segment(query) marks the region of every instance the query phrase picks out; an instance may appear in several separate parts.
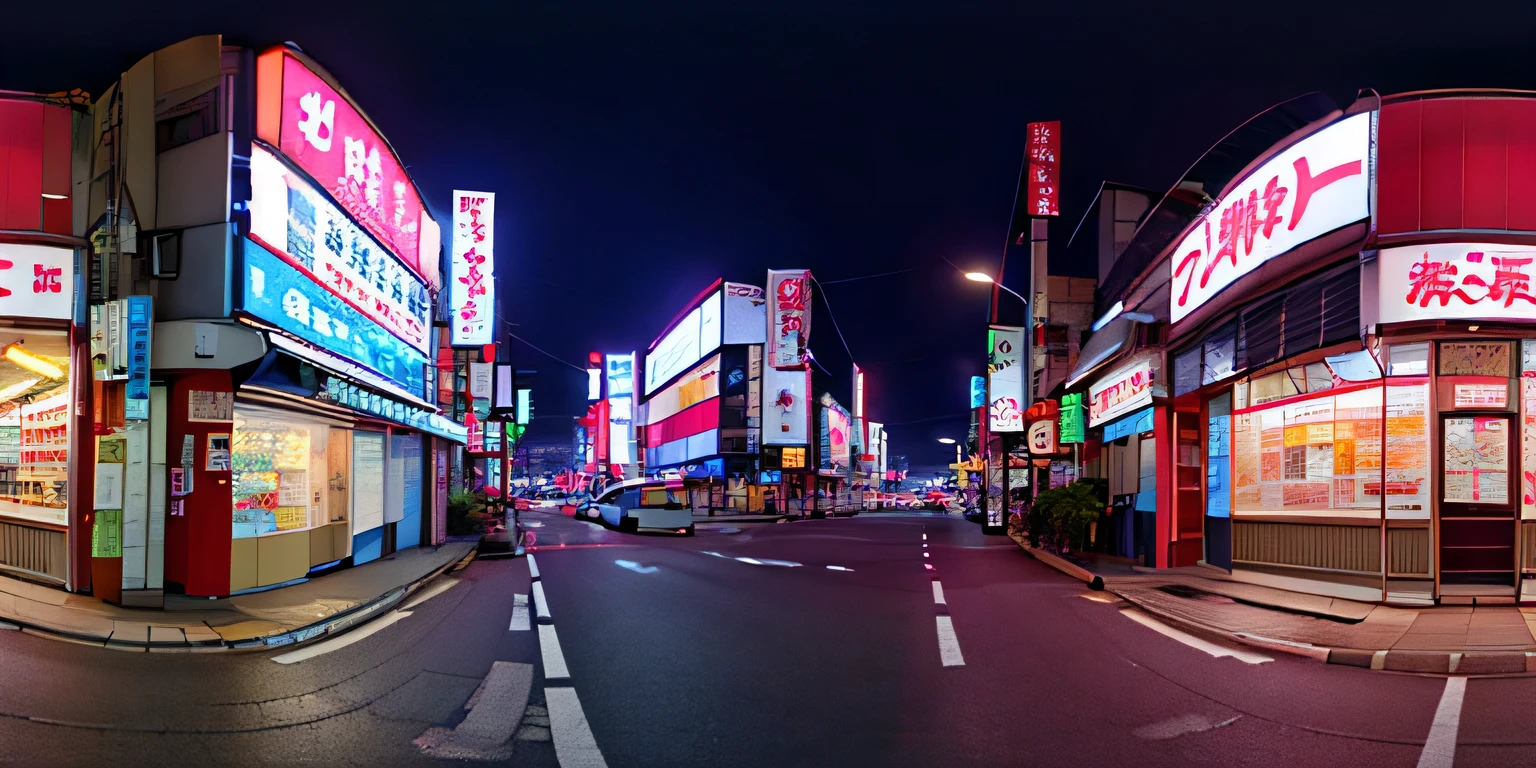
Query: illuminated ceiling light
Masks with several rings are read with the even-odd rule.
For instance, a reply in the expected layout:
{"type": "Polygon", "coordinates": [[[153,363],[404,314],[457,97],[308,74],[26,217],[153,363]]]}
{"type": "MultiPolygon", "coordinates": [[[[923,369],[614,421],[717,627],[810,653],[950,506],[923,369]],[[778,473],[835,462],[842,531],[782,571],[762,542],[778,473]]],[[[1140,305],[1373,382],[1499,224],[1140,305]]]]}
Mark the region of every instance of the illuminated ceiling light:
{"type": "Polygon", "coordinates": [[[46,193],[42,193],[41,197],[45,199],[56,200],[64,200],[70,197],[67,195],[63,195],[46,193]]]}
{"type": "Polygon", "coordinates": [[[1480,329],[1480,325],[1473,324],[1468,326],[1468,332],[1475,332],[1480,329]]]}
{"type": "Polygon", "coordinates": [[[1096,332],[1120,315],[1123,310],[1123,302],[1117,301],[1108,311],[1091,326],[1091,330],[1096,332]]]}
{"type": "Polygon", "coordinates": [[[966,279],[977,282],[988,283],[994,282],[993,278],[983,273],[977,272],[968,272],[964,275],[966,279]]]}
{"type": "Polygon", "coordinates": [[[0,390],[0,403],[6,403],[18,396],[28,391],[42,381],[38,378],[32,378],[17,383],[0,390]]]}
{"type": "Polygon", "coordinates": [[[50,379],[61,379],[65,375],[62,368],[48,360],[25,350],[18,343],[5,346],[3,352],[3,357],[10,362],[22,368],[50,379]]]}

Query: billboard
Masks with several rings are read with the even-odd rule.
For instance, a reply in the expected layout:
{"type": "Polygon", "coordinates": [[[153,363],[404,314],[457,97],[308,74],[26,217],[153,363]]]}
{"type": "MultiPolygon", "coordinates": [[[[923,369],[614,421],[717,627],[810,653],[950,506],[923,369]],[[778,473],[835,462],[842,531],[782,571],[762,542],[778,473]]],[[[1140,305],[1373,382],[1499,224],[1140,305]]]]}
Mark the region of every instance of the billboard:
{"type": "Polygon", "coordinates": [[[615,397],[633,395],[633,369],[634,353],[627,354],[609,354],[605,356],[605,362],[608,397],[615,397]]]}
{"type": "Polygon", "coordinates": [[[828,394],[823,394],[821,398],[821,447],[819,459],[819,469],[823,474],[842,475],[848,474],[850,466],[851,419],[847,410],[828,394]]]}
{"type": "Polygon", "coordinates": [[[495,291],[494,272],[494,193],[454,191],[450,281],[451,341],[452,346],[477,346],[494,342],[495,291]]]}
{"type": "Polygon", "coordinates": [[[1536,275],[1536,247],[1487,243],[1446,243],[1381,249],[1378,260],[1379,320],[1384,323],[1442,320],[1507,320],[1528,321],[1536,319],[1536,296],[1530,289],[1531,278],[1536,275]]]}
{"type": "Polygon", "coordinates": [[[631,464],[635,460],[632,452],[634,411],[633,402],[633,368],[634,354],[606,355],[604,364],[610,405],[609,414],[610,445],[609,452],[609,461],[614,464],[631,464]]]}
{"type": "Polygon", "coordinates": [[[258,145],[252,145],[251,164],[250,237],[381,326],[424,353],[429,347],[431,301],[426,282],[357,225],[298,173],[288,168],[277,156],[258,145]]]}
{"type": "Polygon", "coordinates": [[[721,345],[722,333],[721,320],[722,302],[721,291],[713,291],[696,307],[691,310],[675,325],[647,352],[645,360],[645,394],[649,395],[673,377],[717,349],[721,345]]]}
{"type": "Polygon", "coordinates": [[[293,336],[377,372],[412,394],[420,397],[425,395],[425,370],[428,360],[424,355],[366,317],[351,305],[310,279],[296,268],[251,240],[244,238],[244,277],[242,311],[293,336]]]}
{"type": "Polygon", "coordinates": [[[811,315],[811,282],[810,271],[798,270],[768,270],[769,310],[768,354],[769,366],[777,368],[799,368],[803,363],[810,329],[811,315]]]}
{"type": "Polygon", "coordinates": [[[725,282],[724,287],[724,323],[723,344],[765,344],[767,331],[767,301],[765,292],[761,287],[737,283],[725,282]]]}
{"type": "Polygon", "coordinates": [[[799,446],[809,444],[810,406],[807,397],[810,386],[810,372],[806,369],[783,370],[769,366],[764,369],[761,401],[762,413],[762,444],[767,445],[782,445],[799,446]]]}
{"type": "Polygon", "coordinates": [[[1028,178],[1027,199],[1030,215],[1037,217],[1058,216],[1059,187],[1060,121],[1029,123],[1027,127],[1028,178]]]}
{"type": "Polygon", "coordinates": [[[989,425],[993,432],[1024,432],[1023,412],[1025,408],[1023,351],[1024,347],[1024,329],[1010,326],[990,326],[989,331],[988,373],[989,425]]]}
{"type": "Polygon", "coordinates": [[[261,54],[257,66],[257,136],[278,149],[324,188],[325,192],[400,259],[434,286],[442,284],[438,268],[439,230],[425,210],[418,191],[391,147],[342,91],[287,50],[277,49],[261,54]]]}
{"type": "Polygon", "coordinates": [[[1361,113],[1335,123],[1305,137],[1255,169],[1194,224],[1171,258],[1171,322],[1178,322],[1221,292],[1224,288],[1272,258],[1369,215],[1370,181],[1368,175],[1371,154],[1373,113],[1361,113]]]}
{"type": "Polygon", "coordinates": [[[0,316],[10,317],[66,320],[73,317],[75,281],[74,249],[64,247],[7,243],[0,243],[0,316]]]}

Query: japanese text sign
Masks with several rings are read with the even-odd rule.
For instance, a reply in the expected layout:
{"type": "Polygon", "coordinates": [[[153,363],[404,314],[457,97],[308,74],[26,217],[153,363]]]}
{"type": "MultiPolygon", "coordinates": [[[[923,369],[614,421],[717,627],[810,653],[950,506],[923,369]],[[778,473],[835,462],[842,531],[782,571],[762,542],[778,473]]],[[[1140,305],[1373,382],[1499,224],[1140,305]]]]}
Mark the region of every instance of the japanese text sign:
{"type": "Polygon", "coordinates": [[[1036,455],[1052,455],[1058,453],[1057,440],[1057,423],[1053,417],[1047,417],[1030,422],[1026,442],[1030,453],[1036,455]]]}
{"type": "Polygon", "coordinates": [[[808,270],[768,270],[769,304],[769,365],[776,368],[795,368],[803,364],[810,329],[811,307],[811,278],[808,270]]]}
{"type": "Polygon", "coordinates": [[[1058,216],[1059,187],[1060,125],[1058,121],[1029,123],[1027,127],[1027,186],[1025,199],[1028,203],[1030,216],[1058,216]]]}
{"type": "Polygon", "coordinates": [[[1532,293],[1531,280],[1536,274],[1536,249],[1512,245],[1452,243],[1383,249],[1379,255],[1378,275],[1380,320],[1385,323],[1448,319],[1497,319],[1536,320],[1536,294],[1532,293]]]}
{"type": "Polygon", "coordinates": [[[476,346],[492,343],[495,310],[494,253],[494,193],[454,191],[453,224],[450,282],[451,344],[455,346],[468,345],[476,346]]]}
{"type": "Polygon", "coordinates": [[[251,237],[375,322],[419,350],[428,351],[431,304],[427,285],[402,262],[356,225],[297,173],[288,169],[277,156],[254,144],[251,157],[251,237]]]}
{"type": "Polygon", "coordinates": [[[300,273],[297,269],[250,240],[244,240],[245,279],[242,309],[257,318],[273,325],[294,337],[361,365],[386,377],[413,395],[420,396],[424,393],[426,357],[364,316],[353,307],[300,273]]]}
{"type": "Polygon", "coordinates": [[[1089,421],[1091,426],[1097,426],[1107,421],[1136,410],[1151,403],[1153,398],[1153,372],[1149,361],[1141,360],[1118,370],[1091,386],[1089,393],[1089,421]]]}
{"type": "Polygon", "coordinates": [[[0,316],[48,319],[71,319],[74,301],[74,281],[73,249],[50,246],[0,243],[0,316]]]}
{"type": "Polygon", "coordinates": [[[1024,329],[1017,327],[994,326],[989,329],[988,381],[989,421],[990,429],[995,432],[1024,432],[1023,412],[1026,407],[1024,391],[1024,329]]]}
{"type": "Polygon", "coordinates": [[[312,177],[344,209],[412,269],[437,284],[437,240],[426,230],[437,230],[425,211],[415,186],[392,149],[351,102],[289,51],[275,50],[261,55],[258,65],[258,136],[272,144],[312,177]]]}
{"type": "Polygon", "coordinates": [[[1084,413],[1082,404],[1084,396],[1080,393],[1073,393],[1062,396],[1060,403],[1060,441],[1065,444],[1085,442],[1085,432],[1084,413]]]}
{"type": "Polygon", "coordinates": [[[1200,307],[1232,283],[1270,259],[1369,215],[1369,169],[1372,114],[1366,113],[1344,119],[1306,137],[1259,166],[1193,225],[1171,257],[1171,321],[1177,322],[1200,307]]]}

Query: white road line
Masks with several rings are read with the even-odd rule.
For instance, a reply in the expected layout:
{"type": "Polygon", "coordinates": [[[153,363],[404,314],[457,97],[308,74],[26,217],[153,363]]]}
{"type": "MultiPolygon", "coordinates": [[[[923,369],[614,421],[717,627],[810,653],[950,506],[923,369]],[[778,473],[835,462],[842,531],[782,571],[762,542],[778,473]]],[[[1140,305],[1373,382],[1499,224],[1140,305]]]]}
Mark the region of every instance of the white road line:
{"type": "Polygon", "coordinates": [[[1467,681],[1466,677],[1449,677],[1446,682],[1446,687],[1437,708],[1423,751],[1417,764],[1418,768],[1453,768],[1459,723],[1467,681]]]}
{"type": "Polygon", "coordinates": [[[362,640],[411,615],[408,611],[394,611],[361,627],[331,639],[274,657],[272,661],[285,665],[301,662],[342,648],[362,640]]]}
{"type": "Polygon", "coordinates": [[[942,666],[963,666],[964,662],[958,640],[954,630],[951,617],[947,616],[936,616],[939,648],[941,653],[942,666]]]}
{"type": "Polygon", "coordinates": [[[509,631],[529,631],[531,627],[528,604],[528,594],[515,594],[513,610],[509,627],[509,631]]]}
{"type": "Polygon", "coordinates": [[[595,741],[575,690],[568,687],[545,688],[546,703],[557,759],[561,768],[606,768],[606,763],[595,741]]]}
{"type": "Polygon", "coordinates": [[[402,606],[400,610],[410,610],[446,591],[460,582],[456,579],[442,579],[427,589],[419,593],[409,602],[402,606]]]}
{"type": "Polygon", "coordinates": [[[1274,661],[1271,658],[1254,653],[1234,649],[1215,644],[1168,626],[1140,612],[1127,610],[1122,612],[1126,617],[1165,636],[1215,657],[1230,657],[1249,664],[1260,664],[1274,661]]]}
{"type": "Polygon", "coordinates": [[[932,588],[935,604],[946,604],[946,602],[941,584],[938,580],[932,581],[932,588]]]}
{"type": "Polygon", "coordinates": [[[558,639],[554,625],[538,625],[538,631],[545,676],[546,679],[569,678],[569,674],[558,639]]]}
{"type": "Polygon", "coordinates": [[[540,618],[552,618],[548,609],[542,583],[543,582],[533,582],[532,587],[532,591],[536,608],[536,615],[540,618]]]}
{"type": "Polygon", "coordinates": [[[540,578],[540,574],[533,555],[530,552],[526,557],[528,567],[531,578],[536,579],[540,578]]]}

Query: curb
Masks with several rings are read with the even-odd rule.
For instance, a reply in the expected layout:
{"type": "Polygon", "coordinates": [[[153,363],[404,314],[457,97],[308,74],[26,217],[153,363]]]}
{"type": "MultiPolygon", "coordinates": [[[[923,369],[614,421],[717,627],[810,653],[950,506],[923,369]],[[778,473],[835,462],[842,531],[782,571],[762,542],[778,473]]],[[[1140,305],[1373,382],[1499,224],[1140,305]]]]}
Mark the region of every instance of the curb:
{"type": "Polygon", "coordinates": [[[449,562],[409,584],[393,588],[380,597],[317,623],[278,634],[237,641],[224,640],[176,643],[126,642],[13,620],[5,620],[6,625],[15,625],[22,632],[36,637],[112,650],[139,652],[215,652],[257,650],[298,645],[345,631],[389,610],[433,580],[452,570],[457,571],[467,566],[477,552],[472,550],[466,557],[449,562]]]}
{"type": "Polygon", "coordinates": [[[1105,586],[1103,578],[1059,556],[1041,549],[1031,547],[1010,534],[1009,538],[1030,556],[1068,576],[1083,582],[1092,590],[1104,590],[1105,586]]]}

